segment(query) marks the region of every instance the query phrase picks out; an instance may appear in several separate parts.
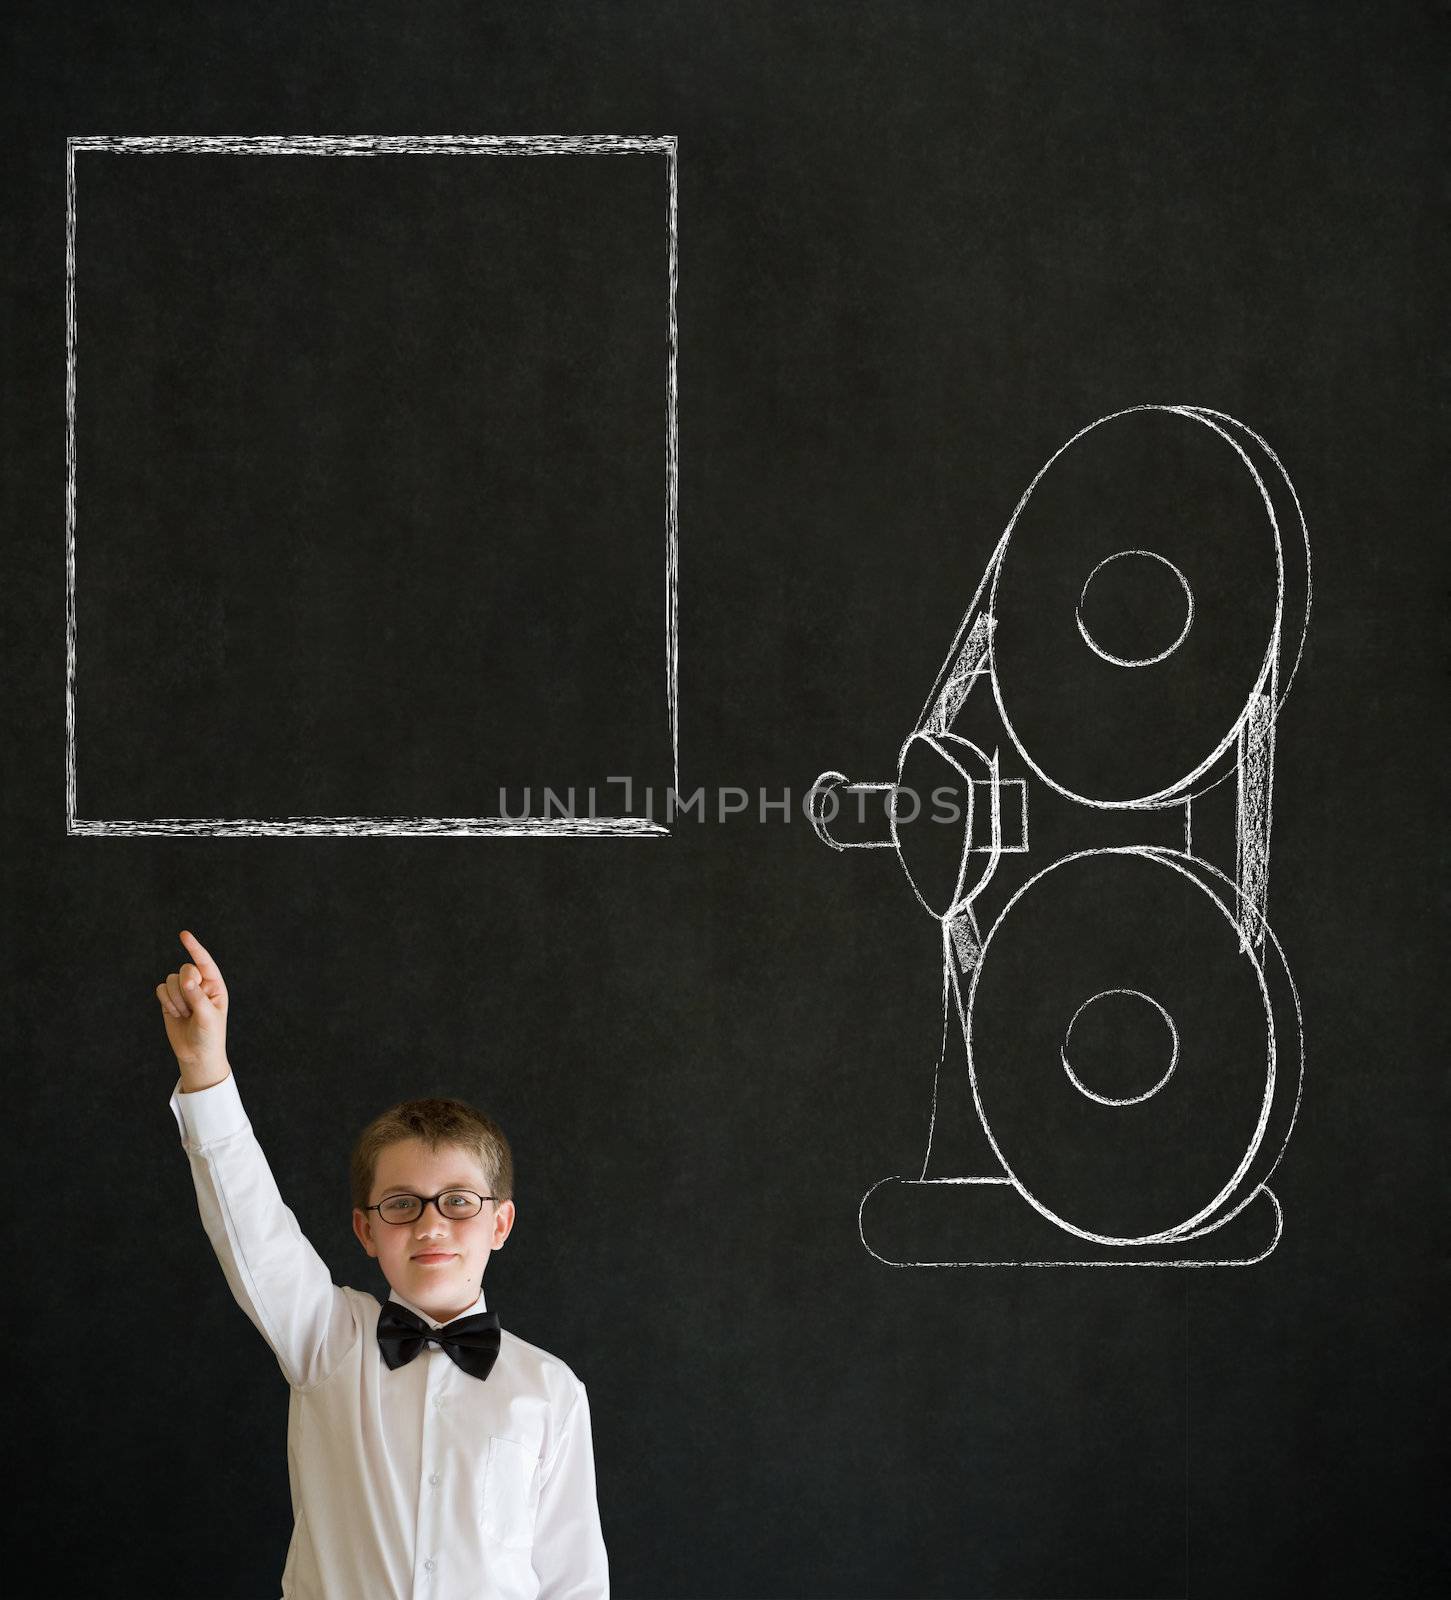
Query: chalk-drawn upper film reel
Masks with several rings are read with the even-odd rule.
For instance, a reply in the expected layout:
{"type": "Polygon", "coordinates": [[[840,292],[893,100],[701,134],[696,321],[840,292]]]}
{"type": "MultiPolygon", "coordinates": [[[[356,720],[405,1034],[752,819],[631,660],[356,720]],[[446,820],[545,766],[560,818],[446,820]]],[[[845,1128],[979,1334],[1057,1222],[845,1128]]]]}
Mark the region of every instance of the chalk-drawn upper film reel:
{"type": "Polygon", "coordinates": [[[1040,777],[1069,798],[1099,807],[1139,804],[1186,790],[1230,744],[1252,694],[1266,685],[1278,644],[1284,576],[1280,542],[1264,483],[1232,440],[1235,425],[1168,408],[1143,408],[1110,416],[1079,434],[1044,468],[1018,508],[993,581],[991,644],[994,691],[1012,741],[1040,777]]]}

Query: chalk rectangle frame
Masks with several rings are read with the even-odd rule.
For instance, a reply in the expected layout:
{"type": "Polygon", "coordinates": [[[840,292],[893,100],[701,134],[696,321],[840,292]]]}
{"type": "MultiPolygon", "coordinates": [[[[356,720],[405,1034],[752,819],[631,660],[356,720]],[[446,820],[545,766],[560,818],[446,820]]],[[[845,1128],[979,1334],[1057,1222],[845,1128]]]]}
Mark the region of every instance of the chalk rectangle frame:
{"type": "Polygon", "coordinates": [[[66,833],[73,836],[224,835],[274,836],[285,835],[404,836],[408,835],[669,836],[671,829],[648,816],[389,818],[347,817],[90,819],[77,816],[75,535],[76,531],[76,156],[87,151],[121,154],[185,153],[251,155],[375,156],[384,154],[519,156],[663,154],[667,161],[669,281],[667,398],[666,665],[673,790],[679,792],[678,642],[678,384],[677,368],[678,204],[677,145],[676,136],[572,135],[508,136],[430,135],[408,136],[97,136],[68,136],[66,154],[66,833]]]}

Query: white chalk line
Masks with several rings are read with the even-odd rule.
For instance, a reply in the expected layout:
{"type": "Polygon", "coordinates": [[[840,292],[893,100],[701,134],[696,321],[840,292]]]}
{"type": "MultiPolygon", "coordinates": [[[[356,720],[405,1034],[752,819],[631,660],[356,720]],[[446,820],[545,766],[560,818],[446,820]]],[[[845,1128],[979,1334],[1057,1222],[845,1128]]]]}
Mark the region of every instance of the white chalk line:
{"type": "Polygon", "coordinates": [[[147,836],[161,834],[273,836],[299,835],[394,836],[407,835],[573,837],[669,836],[671,830],[647,818],[573,819],[450,818],[86,819],[78,818],[76,558],[77,503],[76,392],[78,325],[76,306],[77,154],[88,152],[116,155],[301,155],[339,157],[407,156],[601,156],[659,154],[667,157],[669,262],[666,468],[667,474],[665,615],[666,691],[673,793],[680,789],[678,677],[679,673],[678,240],[678,141],[675,135],[383,135],[143,136],[75,135],[66,140],[66,834],[73,836],[147,836]]]}
{"type": "Polygon", "coordinates": [[[986,612],[981,612],[972,624],[965,642],[955,656],[950,653],[944,670],[948,679],[937,695],[932,707],[923,719],[920,731],[946,733],[955,719],[974,681],[988,670],[988,637],[994,621],[986,612]]]}
{"type": "Polygon", "coordinates": [[[1188,636],[1193,620],[1195,610],[1193,591],[1184,573],[1171,561],[1157,552],[1141,549],[1125,549],[1105,558],[1092,569],[1081,590],[1076,615],[1078,629],[1088,647],[1102,659],[1111,664],[1127,668],[1141,668],[1159,663],[1175,652],[1188,636]],[[1140,556],[1160,563],[1168,568],[1180,584],[1186,600],[1186,616],[1178,635],[1165,649],[1151,656],[1133,658],[1118,656],[1102,648],[1093,637],[1084,620],[1082,610],[1089,586],[1101,569],[1127,556],[1140,556]]]}
{"type": "MultiPolygon", "coordinates": [[[[987,844],[968,843],[969,854],[995,851],[999,854],[1029,854],[1027,794],[1027,785],[1024,779],[991,779],[971,778],[974,791],[989,790],[991,813],[994,819],[993,836],[987,844]],[[1007,835],[1002,823],[1002,792],[1012,789],[1017,797],[1017,825],[1015,835],[1019,843],[1005,843],[1007,835]]],[[[998,753],[994,752],[994,764],[998,762],[998,753]]]]}
{"type": "Polygon", "coordinates": [[[1099,992],[1082,1003],[1075,1012],[1066,1032],[1064,1044],[1060,1048],[1060,1058],[1065,1071],[1075,1088],[1092,1100],[1107,1106],[1128,1106],[1146,1101],[1164,1087],[1176,1068],[1180,1053],[1180,1043],[1178,1031],[1170,1014],[1157,1000],[1141,991],[1133,989],[1114,989],[1099,992]],[[1080,1078],[1070,1063],[1067,1052],[1067,1045],[1074,1025],[1085,1009],[1097,1001],[1114,994],[1131,995],[1143,1000],[1158,1011],[1169,1031],[1171,1044],[1171,1054],[1168,1068],[1153,1086],[1140,1094],[1131,1096],[1107,1096],[1090,1089],[1080,1078]]]}
{"type": "Polygon", "coordinates": [[[1265,1183],[1257,1187],[1250,1199],[1266,1196],[1274,1211],[1274,1232],[1269,1244],[1258,1254],[1251,1256],[1184,1258],[1149,1256],[1115,1259],[1111,1254],[1101,1258],[989,1257],[965,1257],[942,1260],[926,1259],[898,1260],[883,1255],[867,1241],[864,1218],[867,1202],[875,1191],[887,1184],[898,1183],[913,1186],[925,1183],[946,1184],[997,1184],[1011,1181],[992,1177],[916,1180],[894,1175],[881,1180],[867,1191],[859,1205],[858,1230],[862,1245],[873,1258],[889,1267],[913,1269],[920,1268],[1040,1267],[1047,1268],[1156,1268],[1189,1269],[1252,1266],[1264,1261],[1277,1247],[1283,1231],[1283,1213],[1277,1196],[1265,1183]]]}
{"type": "Polygon", "coordinates": [[[1268,861],[1272,806],[1272,782],[1275,723],[1273,692],[1258,696],[1240,732],[1237,767],[1236,826],[1236,875],[1245,903],[1241,937],[1245,945],[1262,941],[1268,890],[1268,861]]]}
{"type": "Polygon", "coordinates": [[[930,1163],[935,1128],[940,1081],[945,1062],[950,1012],[950,964],[952,957],[949,945],[949,931],[945,922],[942,929],[944,952],[942,974],[942,1023],[937,1061],[934,1068],[927,1143],[919,1181],[925,1181],[930,1163]]]}
{"type": "Polygon", "coordinates": [[[165,135],[147,136],[71,135],[66,142],[71,151],[145,155],[168,154],[300,155],[369,157],[383,155],[630,155],[644,153],[676,154],[677,141],[674,135],[165,135]]]}
{"type": "Polygon", "coordinates": [[[809,823],[818,839],[832,849],[839,852],[854,849],[896,849],[892,837],[863,840],[839,840],[830,831],[824,815],[825,801],[834,798],[838,791],[850,794],[891,794],[898,787],[890,782],[851,783],[844,773],[829,771],[819,775],[807,795],[807,815],[809,823]]]}
{"type": "Polygon", "coordinates": [[[489,836],[572,837],[604,836],[669,837],[672,831],[664,825],[637,817],[559,818],[402,818],[344,817],[287,817],[267,819],[75,819],[68,831],[73,835],[127,837],[188,835],[269,837],[343,835],[359,837],[393,837],[416,836],[465,837],[489,836]]]}

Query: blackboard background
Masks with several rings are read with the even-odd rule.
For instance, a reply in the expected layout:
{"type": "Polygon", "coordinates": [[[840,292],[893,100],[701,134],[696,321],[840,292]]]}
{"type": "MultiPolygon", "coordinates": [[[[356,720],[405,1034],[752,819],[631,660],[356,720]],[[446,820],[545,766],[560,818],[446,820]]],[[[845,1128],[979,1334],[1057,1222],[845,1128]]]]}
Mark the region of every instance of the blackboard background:
{"type": "MultiPolygon", "coordinates": [[[[11,1501],[48,1594],[271,1595],[289,1536],[283,1380],[227,1291],[204,1238],[166,1099],[175,1079],[151,989],[183,957],[174,932],[191,926],[217,954],[234,998],[229,1050],[249,1110],[298,1220],[342,1279],[385,1291],[348,1232],[344,1159],[357,1126],[400,1094],[454,1092],[490,1108],[515,1142],[520,1221],[487,1279],[507,1326],[569,1360],[591,1391],[603,1520],[618,1594],[649,1596],[1131,1596],[1430,1593],[1444,1564],[1444,1496],[1432,1460],[1444,1427],[1444,1335],[1431,1314],[1444,1278],[1444,953],[1445,503],[1435,407],[1445,250],[1431,223],[1446,146],[1432,96],[1445,62],[1445,7],[1434,5],[366,5],[7,7],[4,442],[6,1080],[11,1181],[11,1501]],[[999,532],[1034,472],[1080,426],[1142,400],[1212,405],[1258,428],[1282,455],[1307,509],[1317,569],[1307,656],[1280,725],[1270,912],[1300,988],[1309,1037],[1304,1107],[1276,1181],[1287,1229],[1264,1266],[1223,1272],[889,1271],[861,1249],[856,1204],[868,1184],[921,1158],[939,979],[933,933],[885,856],[832,856],[799,820],[682,822],[670,839],[67,838],[65,831],[65,140],[69,134],[674,133],[680,177],[681,782],[799,794],[824,767],[884,778],[999,532]]],[[[265,563],[292,549],[284,522],[259,517],[258,566],[219,567],[171,505],[172,532],[109,573],[116,604],[245,601],[266,656],[265,563]]],[[[158,682],[172,726],[136,779],[179,794],[254,705],[209,706],[183,672],[158,682]]],[[[396,575],[353,556],[352,628],[396,593],[396,575]]],[[[357,508],[316,530],[319,549],[346,557],[357,508]]],[[[81,580],[81,648],[108,597],[81,580]]]]}

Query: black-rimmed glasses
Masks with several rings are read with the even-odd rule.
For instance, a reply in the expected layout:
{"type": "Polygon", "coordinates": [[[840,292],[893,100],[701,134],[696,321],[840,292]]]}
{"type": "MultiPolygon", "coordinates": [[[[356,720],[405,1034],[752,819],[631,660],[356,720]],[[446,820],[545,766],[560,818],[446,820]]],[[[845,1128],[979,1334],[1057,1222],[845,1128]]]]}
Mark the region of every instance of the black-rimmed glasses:
{"type": "Polygon", "coordinates": [[[382,1221],[395,1225],[404,1225],[417,1221],[427,1204],[433,1203],[440,1216],[452,1220],[466,1219],[478,1215],[485,1201],[493,1201],[495,1197],[460,1189],[452,1189],[427,1197],[404,1193],[387,1196],[381,1203],[363,1209],[378,1212],[382,1221]]]}

